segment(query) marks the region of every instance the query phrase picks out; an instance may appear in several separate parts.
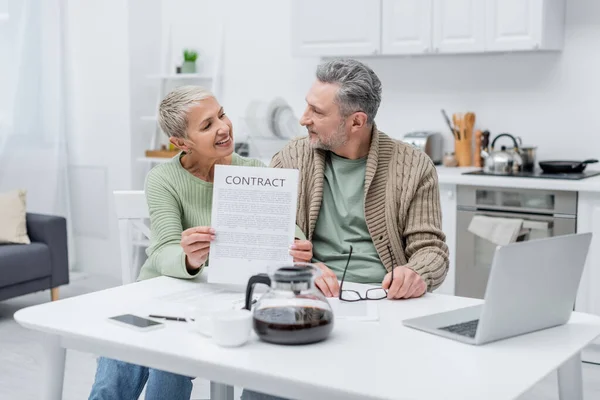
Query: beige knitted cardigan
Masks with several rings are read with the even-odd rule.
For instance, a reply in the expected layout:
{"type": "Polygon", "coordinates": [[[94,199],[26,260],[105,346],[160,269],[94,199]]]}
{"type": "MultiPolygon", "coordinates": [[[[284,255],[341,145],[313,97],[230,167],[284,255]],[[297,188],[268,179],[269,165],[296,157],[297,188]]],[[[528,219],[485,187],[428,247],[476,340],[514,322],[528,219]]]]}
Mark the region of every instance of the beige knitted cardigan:
{"type": "MultiPolygon", "coordinates": [[[[441,229],[441,212],[437,170],[427,155],[411,146],[392,139],[374,127],[367,162],[364,187],[366,224],[381,261],[389,272],[393,266],[388,247],[393,251],[396,262],[414,270],[426,281],[429,292],[442,285],[447,273],[449,261],[445,236],[441,229]]],[[[322,201],[325,159],[328,155],[327,151],[310,149],[308,137],[303,137],[292,141],[272,158],[271,167],[300,169],[300,175],[297,211],[297,224],[311,241],[322,201]]]]}

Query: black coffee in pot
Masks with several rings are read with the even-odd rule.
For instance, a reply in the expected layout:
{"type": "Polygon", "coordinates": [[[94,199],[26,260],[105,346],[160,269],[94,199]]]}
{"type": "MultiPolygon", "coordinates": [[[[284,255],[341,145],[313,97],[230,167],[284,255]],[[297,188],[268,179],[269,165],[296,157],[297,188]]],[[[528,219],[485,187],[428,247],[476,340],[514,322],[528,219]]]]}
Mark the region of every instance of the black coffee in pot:
{"type": "Polygon", "coordinates": [[[306,344],[318,342],[327,338],[333,327],[333,314],[331,311],[316,307],[270,307],[254,311],[253,323],[255,331],[262,340],[273,343],[280,344],[306,344]]]}

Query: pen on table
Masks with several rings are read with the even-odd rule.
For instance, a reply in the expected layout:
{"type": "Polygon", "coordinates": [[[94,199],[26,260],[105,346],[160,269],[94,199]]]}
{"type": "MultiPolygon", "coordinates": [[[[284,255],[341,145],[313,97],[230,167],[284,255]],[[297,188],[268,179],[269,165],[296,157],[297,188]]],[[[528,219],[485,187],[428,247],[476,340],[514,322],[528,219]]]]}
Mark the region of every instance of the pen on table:
{"type": "MultiPolygon", "coordinates": [[[[170,316],[158,315],[151,314],[147,316],[150,318],[162,319],[170,321],[186,322],[187,321],[185,318],[179,317],[170,316]]],[[[252,304],[254,304],[258,301],[256,299],[252,301],[252,304]]],[[[189,319],[192,321],[193,321],[193,319],[189,319]]]]}
{"type": "Polygon", "coordinates": [[[152,318],[163,319],[171,321],[186,322],[186,319],[181,317],[166,316],[160,315],[150,315],[147,317],[152,318]]]}

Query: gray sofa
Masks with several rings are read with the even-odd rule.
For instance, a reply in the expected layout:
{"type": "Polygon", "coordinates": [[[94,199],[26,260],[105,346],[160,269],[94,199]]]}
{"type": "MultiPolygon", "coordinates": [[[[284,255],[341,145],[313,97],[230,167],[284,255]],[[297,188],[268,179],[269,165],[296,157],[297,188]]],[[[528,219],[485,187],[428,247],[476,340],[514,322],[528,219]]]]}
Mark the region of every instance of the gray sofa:
{"type": "Polygon", "coordinates": [[[62,217],[47,215],[26,213],[27,232],[32,244],[0,244],[0,301],[25,294],[48,289],[52,289],[52,300],[56,300],[58,296],[58,286],[69,283],[69,276],[66,220],[62,217]]]}

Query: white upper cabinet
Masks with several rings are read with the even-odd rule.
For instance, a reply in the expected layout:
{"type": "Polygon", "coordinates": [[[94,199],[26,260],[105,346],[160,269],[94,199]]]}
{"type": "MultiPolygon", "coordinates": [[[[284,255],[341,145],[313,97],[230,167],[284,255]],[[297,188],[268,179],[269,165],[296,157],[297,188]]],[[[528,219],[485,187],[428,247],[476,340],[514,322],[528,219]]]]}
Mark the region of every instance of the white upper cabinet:
{"type": "Polygon", "coordinates": [[[486,50],[493,51],[532,50],[541,49],[560,49],[563,43],[564,9],[564,2],[560,0],[486,0],[486,50]]]}
{"type": "Polygon", "coordinates": [[[410,54],[427,53],[432,50],[432,4],[433,0],[382,0],[382,54],[410,54]]]}
{"type": "Polygon", "coordinates": [[[561,50],[564,40],[565,0],[292,0],[292,46],[294,55],[309,56],[356,56],[443,53],[474,53],[516,51],[561,50]]]}
{"type": "Polygon", "coordinates": [[[381,2],[377,0],[292,0],[292,46],[294,55],[315,56],[350,56],[371,55],[380,53],[381,22],[381,2]]]}
{"type": "Polygon", "coordinates": [[[435,52],[453,53],[482,52],[485,50],[485,2],[481,0],[434,0],[433,23],[433,46],[435,52]]]}

